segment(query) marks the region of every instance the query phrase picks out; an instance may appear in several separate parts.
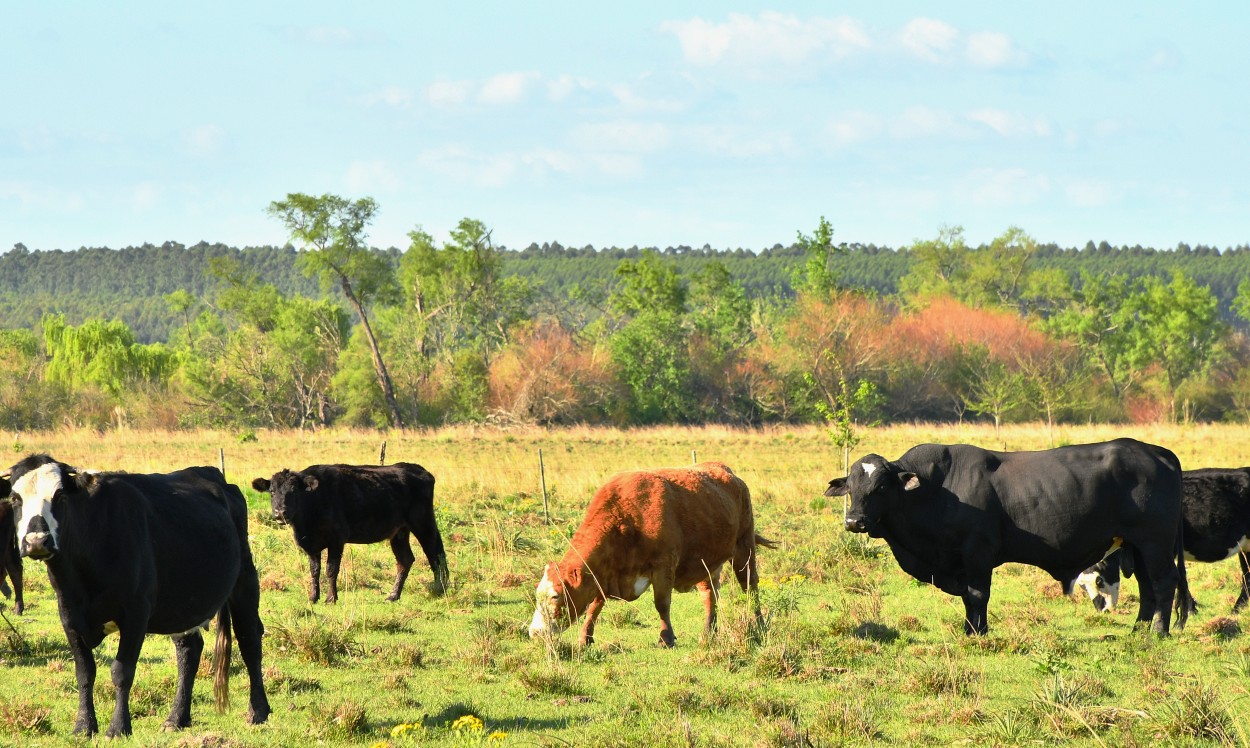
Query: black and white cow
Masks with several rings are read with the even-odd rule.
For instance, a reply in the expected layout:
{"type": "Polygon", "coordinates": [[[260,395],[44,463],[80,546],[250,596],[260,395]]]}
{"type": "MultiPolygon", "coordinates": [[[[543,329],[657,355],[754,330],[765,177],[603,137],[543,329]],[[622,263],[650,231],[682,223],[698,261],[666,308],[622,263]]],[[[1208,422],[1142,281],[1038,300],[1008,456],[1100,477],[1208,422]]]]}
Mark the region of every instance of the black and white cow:
{"type": "Polygon", "coordinates": [[[16,540],[14,513],[11,502],[0,499],[0,593],[5,597],[14,596],[14,611],[20,616],[24,611],[23,582],[22,563],[16,540]],[[12,590],[6,583],[6,575],[12,582],[12,590]]]}
{"type": "Polygon", "coordinates": [[[257,491],[270,493],[274,519],[292,526],[296,543],[308,555],[311,580],[310,601],[316,603],[320,596],[321,553],[327,552],[328,604],[338,601],[337,579],[345,544],[370,544],[388,539],[396,561],[396,580],[387,600],[398,600],[415,558],[409,542],[409,533],[415,535],[434,574],[434,593],[443,594],[449,582],[448,566],[433,507],[435,478],[420,465],[399,462],[388,466],[312,465],[298,472],[283,469],[269,479],[257,478],[251,483],[257,491]]]}
{"type": "Polygon", "coordinates": [[[231,623],[250,678],[249,723],[264,723],[271,711],[263,689],[258,578],[247,541],[247,508],[242,494],[213,467],[194,467],[167,474],[84,473],[44,455],[28,456],[0,477],[0,495],[10,496],[15,508],[18,543],[22,555],[45,562],[57,598],[61,620],[75,661],[79,703],[74,733],[92,735],[99,731],[92,692],[96,674],[95,647],[113,630],[120,634],[111,673],[117,700],[107,735],[129,735],[132,730],[128,700],[145,634],[167,634],[173,636],[178,672],[176,692],[165,727],[175,729],[189,726],[192,688],[204,644],[200,631],[216,616],[217,636],[214,657],[214,690],[219,711],[227,708],[231,623]]]}
{"type": "Polygon", "coordinates": [[[987,612],[993,568],[1009,561],[1034,565],[1067,584],[1119,542],[1132,549],[1144,572],[1138,582],[1152,586],[1151,607],[1139,610],[1139,621],[1153,620],[1154,631],[1166,636],[1170,626],[1172,598],[1179,583],[1184,585],[1184,563],[1179,550],[1181,471],[1178,459],[1166,449],[1129,439],[1033,452],[999,452],[968,445],[919,444],[892,463],[873,453],[852,464],[848,477],[830,481],[826,496],[851,494],[845,529],[885,539],[903,571],[964,600],[966,634],[985,634],[988,630],[987,612]]]}
{"type": "MultiPolygon", "coordinates": [[[[1183,544],[1187,560],[1212,563],[1238,556],[1242,573],[1240,591],[1232,610],[1237,613],[1250,599],[1250,567],[1245,553],[1250,552],[1250,468],[1207,468],[1183,471],[1182,479],[1183,544]]],[[[1118,601],[1120,575],[1131,576],[1134,568],[1133,560],[1118,551],[1078,576],[1077,582],[1089,595],[1097,610],[1114,608],[1118,601]]],[[[1196,609],[1196,603],[1189,597],[1190,610],[1196,609]]]]}

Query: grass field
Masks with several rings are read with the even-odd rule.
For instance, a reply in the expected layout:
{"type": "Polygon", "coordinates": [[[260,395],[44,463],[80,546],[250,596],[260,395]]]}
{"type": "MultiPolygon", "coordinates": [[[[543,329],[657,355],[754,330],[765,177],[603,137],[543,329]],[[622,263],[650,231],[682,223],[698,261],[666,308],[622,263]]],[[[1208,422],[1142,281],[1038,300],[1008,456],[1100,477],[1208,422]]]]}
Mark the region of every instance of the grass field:
{"type": "MultiPolygon", "coordinates": [[[[274,714],[264,726],[245,726],[246,675],[235,651],[231,710],[214,712],[206,661],[196,685],[192,728],[179,734],[159,731],[173,695],[172,645],[162,636],[148,639],[131,697],[136,745],[221,746],[283,745],[810,746],[853,744],[1026,745],[1250,744],[1250,644],[1229,612],[1237,590],[1237,563],[1189,564],[1190,583],[1202,607],[1185,630],[1162,642],[1132,628],[1137,585],[1127,584],[1116,613],[1097,615],[1086,600],[1061,597],[1058,584],[1038,570],[1010,564],[996,571],[988,637],[963,637],[961,601],[903,575],[884,544],[842,531],[842,505],[820,496],[828,479],[843,474],[840,454],[816,427],[746,431],[711,428],[632,431],[455,429],[383,435],[372,432],[258,432],[253,440],[228,432],[73,432],[0,434],[5,466],[29,452],[46,452],[81,468],[152,472],[217,462],[222,449],[228,479],[244,488],[252,507],[252,545],[261,576],[267,687],[274,714]],[[710,643],[700,643],[702,611],[697,594],[676,595],[672,612],[678,648],[662,651],[649,593],[635,603],[608,602],[591,648],[577,648],[573,631],[551,646],[526,636],[542,564],[560,556],[594,489],[617,470],[690,463],[692,457],[728,462],[752,489],[759,532],[783,545],[760,555],[765,627],[752,628],[744,597],[729,583],[722,588],[720,634],[710,643]],[[382,438],[387,438],[387,461],[417,461],[435,474],[438,516],[452,571],[453,591],[441,598],[428,594],[429,570],[419,558],[401,601],[387,604],[394,564],[387,546],[348,546],[337,606],[307,604],[307,564],[286,529],[269,525],[267,497],[249,489],[252,478],[317,462],[376,463],[382,438]],[[551,524],[545,521],[537,454],[542,450],[551,524]]],[[[0,601],[15,630],[0,620],[0,745],[69,745],[76,704],[73,668],[44,569],[27,561],[26,616],[0,601]]],[[[893,459],[916,442],[965,442],[993,448],[1034,449],[1128,435],[1170,447],[1188,468],[1250,465],[1245,426],[1004,427],[913,425],[869,430],[853,456],[873,451],[893,459]]],[[[97,708],[104,724],[114,702],[107,672],[117,641],[110,636],[98,650],[97,708]]]]}

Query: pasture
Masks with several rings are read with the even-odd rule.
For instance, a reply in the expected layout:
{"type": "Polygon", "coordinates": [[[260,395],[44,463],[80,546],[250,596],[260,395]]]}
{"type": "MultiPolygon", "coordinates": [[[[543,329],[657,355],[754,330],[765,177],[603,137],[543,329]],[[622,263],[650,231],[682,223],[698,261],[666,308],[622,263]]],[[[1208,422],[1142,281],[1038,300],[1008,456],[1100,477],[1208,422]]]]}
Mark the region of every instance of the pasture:
{"type": "MultiPolygon", "coordinates": [[[[387,462],[418,462],[437,476],[436,509],[451,568],[452,590],[442,598],[429,594],[430,571],[419,556],[400,602],[385,602],[395,571],[387,544],[347,547],[337,606],[307,603],[307,563],[286,529],[270,524],[267,497],[250,489],[252,478],[323,462],[376,464],[382,435],[372,432],[257,432],[254,439],[227,432],[65,431],[0,435],[5,467],[29,452],[44,451],[80,468],[159,472],[195,464],[216,465],[224,448],[226,476],[249,497],[252,547],[260,574],[266,685],[274,713],[266,726],[245,726],[247,678],[235,647],[229,712],[213,711],[207,659],[196,682],[192,728],[179,734],[159,732],[173,695],[172,645],[166,637],[148,637],[131,696],[135,745],[214,746],[355,745],[726,746],[1134,744],[1250,744],[1250,640],[1229,612],[1238,590],[1237,563],[1187,565],[1193,591],[1201,606],[1184,631],[1163,642],[1130,627],[1136,611],[1136,581],[1126,584],[1116,612],[1097,615],[1086,599],[1061,597],[1058,583],[1031,567],[1005,566],[996,571],[988,637],[964,637],[961,601],[904,575],[883,543],[842,531],[842,502],[820,496],[828,479],[843,475],[842,458],[822,429],[499,430],[463,428],[387,434],[387,462]],[[756,629],[736,584],[723,585],[719,636],[701,644],[702,608],[696,593],[674,595],[675,650],[657,648],[658,622],[648,593],[635,603],[608,602],[591,648],[577,648],[573,630],[551,644],[527,638],[535,585],[545,561],[559,558],[593,491],[616,470],[687,464],[696,459],[725,461],[751,486],[759,532],[782,546],[759,555],[765,626],[756,629]],[[542,449],[551,517],[545,522],[537,450],[542,449]]],[[[0,603],[13,628],[0,620],[0,745],[66,745],[76,706],[73,666],[43,567],[25,562],[27,615],[15,617],[9,600],[0,603]]],[[[1173,449],[1187,468],[1250,465],[1246,428],[1235,425],[1007,427],[912,425],[867,430],[851,458],[874,451],[892,460],[918,441],[961,442],[1018,450],[1131,436],[1173,449]]],[[[98,649],[97,707],[106,715],[114,700],[107,669],[117,644],[113,635],[98,649]]]]}

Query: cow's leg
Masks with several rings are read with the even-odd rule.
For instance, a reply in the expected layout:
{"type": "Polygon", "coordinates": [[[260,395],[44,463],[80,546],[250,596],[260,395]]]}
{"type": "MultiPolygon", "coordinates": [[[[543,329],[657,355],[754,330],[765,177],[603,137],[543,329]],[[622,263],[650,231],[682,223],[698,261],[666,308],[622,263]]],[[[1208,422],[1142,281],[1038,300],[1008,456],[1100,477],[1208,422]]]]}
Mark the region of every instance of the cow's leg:
{"type": "Polygon", "coordinates": [[[204,646],[203,637],[198,629],[192,632],[172,637],[175,650],[177,677],[176,691],[169,716],[164,724],[166,730],[175,730],[191,726],[191,700],[194,681],[204,646]]]}
{"type": "Polygon", "coordinates": [[[96,678],[96,663],[92,644],[74,632],[78,630],[66,622],[64,624],[69,646],[74,660],[79,703],[73,734],[90,737],[98,733],[98,725],[94,702],[94,685],[96,678]]]}
{"type": "Polygon", "coordinates": [[[717,606],[719,594],[719,583],[721,571],[721,565],[711,570],[707,579],[699,582],[698,586],[704,607],[705,615],[704,640],[710,642],[716,632],[717,620],[717,606]]]}
{"type": "Polygon", "coordinates": [[[964,626],[966,635],[984,635],[988,633],[988,604],[990,597],[992,574],[992,569],[969,572],[969,579],[962,596],[965,607],[965,619],[964,626]]]}
{"type": "Polygon", "coordinates": [[[730,562],[739,585],[748,594],[749,604],[758,624],[762,623],[763,619],[759,601],[758,584],[759,579],[754,542],[754,532],[749,542],[739,544],[733,557],[730,562]]]}
{"type": "Polygon", "coordinates": [[[423,551],[429,565],[434,575],[433,593],[440,596],[446,592],[449,586],[449,570],[443,542],[431,507],[429,511],[420,511],[410,520],[412,531],[423,551]]]}
{"type": "Polygon", "coordinates": [[[23,572],[20,552],[15,543],[10,549],[7,560],[5,559],[6,567],[12,582],[14,601],[14,611],[19,615],[24,614],[23,581],[23,572]]]}
{"type": "MultiPolygon", "coordinates": [[[[1247,557],[1245,552],[1239,552],[1238,557],[1242,573],[1241,586],[1241,590],[1232,610],[1235,612],[1239,611],[1250,599],[1250,565],[1247,561],[1247,557]]],[[[15,588],[20,589],[20,584],[15,581],[15,588]]]]}
{"type": "Polygon", "coordinates": [[[1151,621],[1156,610],[1155,589],[1151,579],[1150,572],[1143,560],[1141,553],[1135,546],[1131,549],[1138,583],[1139,599],[1139,610],[1136,623],[1143,623],[1151,621]]]}
{"type": "Polygon", "coordinates": [[[264,690],[262,662],[262,639],[264,628],[258,612],[260,594],[255,566],[245,543],[244,548],[245,555],[239,577],[229,602],[233,628],[241,656],[248,672],[249,682],[249,705],[247,720],[249,724],[262,724],[272,712],[264,690]]]}
{"type": "Polygon", "coordinates": [[[390,545],[396,560],[396,580],[392,591],[387,598],[391,602],[399,599],[403,588],[415,558],[410,545],[408,537],[409,532],[402,528],[391,538],[390,545]]]}
{"type": "Polygon", "coordinates": [[[338,543],[327,547],[327,558],[326,571],[328,587],[328,591],[325,601],[329,604],[337,602],[338,593],[337,588],[338,575],[344,550],[344,544],[338,543]]]}
{"type": "Polygon", "coordinates": [[[1142,559],[1148,563],[1146,567],[1154,594],[1155,611],[1152,620],[1152,630],[1161,637],[1169,634],[1174,599],[1179,580],[1179,573],[1169,546],[1156,547],[1147,547],[1142,550],[1142,559]]]}
{"type": "Polygon", "coordinates": [[[111,668],[111,673],[116,699],[113,715],[106,733],[106,737],[130,736],[132,731],[129,703],[129,698],[142,645],[148,617],[145,610],[141,615],[126,615],[127,621],[118,621],[119,641],[117,652],[111,668]]]}
{"type": "Polygon", "coordinates": [[[584,622],[581,629],[579,640],[581,645],[586,646],[594,643],[594,630],[597,619],[605,603],[605,599],[597,595],[589,604],[586,608],[584,622]]]}
{"type": "Polygon", "coordinates": [[[309,599],[310,603],[315,603],[319,600],[320,596],[321,556],[321,551],[308,552],[309,568],[311,581],[309,599]]]}
{"type": "Polygon", "coordinates": [[[660,636],[660,644],[665,647],[673,647],[676,643],[676,639],[672,629],[670,614],[673,583],[671,574],[667,574],[662,578],[653,579],[654,604],[661,621],[660,636]]]}

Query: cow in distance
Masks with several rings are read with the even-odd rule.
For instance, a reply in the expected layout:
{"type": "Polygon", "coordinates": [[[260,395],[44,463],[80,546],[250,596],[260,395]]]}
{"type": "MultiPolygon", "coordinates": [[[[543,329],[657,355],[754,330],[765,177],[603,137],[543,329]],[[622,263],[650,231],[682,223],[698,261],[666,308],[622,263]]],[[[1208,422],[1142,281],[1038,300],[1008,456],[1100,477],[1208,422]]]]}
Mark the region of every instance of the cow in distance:
{"type": "Polygon", "coordinates": [[[775,544],[756,533],[749,488],[724,463],[706,462],[687,468],[672,468],[620,473],[610,478],[595,494],[561,561],[548,563],[536,590],[536,610],[529,628],[530,636],[557,635],[585,614],[579,640],[584,646],[593,643],[595,623],[608,597],[632,602],[652,586],[655,607],[661,621],[660,644],[671,648],[676,642],[670,619],[671,593],[699,588],[705,610],[704,636],[714,634],[722,564],[728,562],[759,620],[757,547],[776,548],[775,544]]]}
{"type": "MultiPolygon", "coordinates": [[[[848,476],[830,481],[825,496],[851,495],[846,530],[885,539],[903,571],[964,601],[966,635],[987,634],[992,570],[1003,563],[1014,562],[1040,567],[1065,585],[1121,542],[1139,561],[1139,583],[1145,591],[1137,621],[1148,621],[1161,637],[1169,633],[1173,598],[1178,586],[1188,594],[1179,535],[1181,527],[1181,465],[1172,451],[1128,438],[1031,452],[992,451],[969,445],[921,444],[910,449],[894,462],[872,453],[851,464],[848,476]]],[[[1176,625],[1183,627],[1186,611],[1182,610],[1176,625]]]]}
{"type": "Polygon", "coordinates": [[[274,520],[291,526],[296,543],[308,556],[311,581],[309,600],[315,604],[320,597],[321,555],[326,553],[327,603],[337,603],[339,569],[346,544],[369,544],[388,540],[396,561],[396,580],[387,600],[398,601],[415,558],[408,538],[414,534],[434,574],[433,593],[441,596],[449,586],[449,572],[443,542],[437,526],[433,504],[435,477],[420,465],[402,462],[384,466],[333,464],[312,465],[298,472],[285,469],[268,478],[256,478],[251,484],[256,491],[270,494],[274,520]]]}
{"type": "Polygon", "coordinates": [[[106,735],[112,737],[132,734],[129,698],[145,634],[169,634],[173,639],[177,664],[177,685],[166,729],[189,727],[192,689],[204,644],[201,632],[215,616],[217,633],[213,659],[215,700],[219,711],[227,708],[232,627],[250,679],[248,723],[264,723],[271,712],[263,687],[258,579],[247,539],[247,508],[243,496],[215,467],[193,467],[167,474],[83,473],[46,455],[32,455],[0,475],[0,495],[9,496],[14,505],[20,554],[45,563],[74,661],[79,701],[74,733],[90,736],[98,732],[93,690],[96,674],[95,649],[108,633],[118,632],[119,641],[111,672],[117,700],[106,735]]]}

